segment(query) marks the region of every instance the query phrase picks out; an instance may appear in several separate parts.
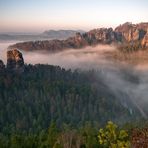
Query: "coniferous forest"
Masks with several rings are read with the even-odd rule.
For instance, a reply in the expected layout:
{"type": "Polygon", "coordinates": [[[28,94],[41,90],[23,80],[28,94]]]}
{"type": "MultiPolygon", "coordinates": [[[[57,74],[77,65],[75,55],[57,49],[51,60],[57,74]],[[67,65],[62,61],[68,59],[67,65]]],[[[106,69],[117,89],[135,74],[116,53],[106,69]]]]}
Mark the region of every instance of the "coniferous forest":
{"type": "Polygon", "coordinates": [[[43,65],[37,64],[39,65],[25,65],[24,71],[23,73],[19,73],[6,68],[0,75],[0,143],[1,147],[52,147],[61,147],[65,148],[76,147],[86,147],[90,148],[101,147],[108,147],[112,143],[107,143],[102,136],[102,134],[109,133],[113,130],[117,131],[115,138],[119,137],[119,139],[114,139],[116,142],[112,142],[117,144],[117,141],[122,141],[118,144],[129,146],[129,132],[132,126],[132,124],[127,124],[126,126],[127,121],[130,122],[140,119],[140,115],[136,109],[131,113],[129,109],[123,106],[121,102],[103,82],[101,78],[101,71],[97,71],[91,70],[87,71],[71,70],[66,70],[57,66],[43,65]],[[116,124],[127,127],[123,133],[117,128],[116,124]],[[116,123],[109,122],[107,126],[109,131],[110,132],[106,132],[106,129],[100,131],[98,130],[106,125],[108,121],[112,121],[116,123]]]}
{"type": "Polygon", "coordinates": [[[148,148],[148,0],[46,0],[0,0],[0,105],[0,148],[148,148]]]}

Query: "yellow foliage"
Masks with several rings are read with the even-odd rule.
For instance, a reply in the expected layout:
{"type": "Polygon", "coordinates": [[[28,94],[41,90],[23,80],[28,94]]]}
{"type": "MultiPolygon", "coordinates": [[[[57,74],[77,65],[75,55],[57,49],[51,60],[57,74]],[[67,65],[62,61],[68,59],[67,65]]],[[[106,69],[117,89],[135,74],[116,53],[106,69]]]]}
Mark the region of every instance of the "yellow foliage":
{"type": "Polygon", "coordinates": [[[128,133],[124,130],[119,130],[117,126],[117,125],[110,121],[109,121],[103,130],[102,127],[99,131],[98,137],[99,141],[99,144],[105,148],[130,148],[130,145],[128,133]]]}

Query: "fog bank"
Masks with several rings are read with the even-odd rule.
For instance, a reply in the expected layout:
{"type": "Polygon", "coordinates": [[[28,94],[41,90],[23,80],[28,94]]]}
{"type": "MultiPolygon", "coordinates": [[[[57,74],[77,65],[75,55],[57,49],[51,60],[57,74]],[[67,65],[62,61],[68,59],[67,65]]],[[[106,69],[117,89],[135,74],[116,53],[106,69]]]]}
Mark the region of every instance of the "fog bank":
{"type": "MultiPolygon", "coordinates": [[[[111,52],[115,51],[117,49],[113,46],[105,45],[98,45],[100,46],[93,47],[89,47],[82,49],[71,49],[67,50],[57,53],[52,54],[47,52],[48,51],[36,52],[28,52],[22,51],[24,57],[25,63],[30,64],[43,64],[58,65],[67,69],[72,69],[89,70],[93,69],[96,70],[96,82],[97,84],[97,79],[101,79],[108,89],[109,88],[115,96],[121,100],[122,104],[130,110],[130,111],[132,115],[133,106],[137,108],[141,114],[141,116],[147,119],[148,117],[148,64],[142,65],[137,65],[135,66],[111,60],[109,57],[111,52]]],[[[5,48],[0,50],[0,59],[4,60],[6,64],[6,50],[5,48]]]]}
{"type": "Polygon", "coordinates": [[[147,73],[148,73],[147,65],[139,65],[135,66],[126,64],[124,63],[116,62],[108,58],[111,52],[115,51],[117,49],[113,46],[103,45],[98,45],[100,46],[93,47],[89,47],[82,49],[77,49],[65,50],[65,51],[53,54],[45,53],[47,52],[41,53],[25,53],[24,56],[26,62],[29,63],[34,63],[32,64],[38,63],[56,65],[69,69],[70,68],[74,69],[87,70],[95,69],[97,71],[96,74],[96,78],[101,79],[102,79],[103,83],[110,89],[112,90],[113,94],[115,94],[115,96],[121,100],[122,104],[130,110],[132,115],[132,107],[134,107],[138,109],[141,114],[142,117],[147,118],[148,116],[148,108],[147,110],[148,102],[148,92],[147,94],[148,86],[148,77],[147,73]]]}
{"type": "Polygon", "coordinates": [[[39,63],[43,64],[58,65],[65,68],[69,68],[76,69],[74,68],[86,69],[86,70],[98,67],[101,64],[106,65],[106,63],[110,63],[112,62],[105,59],[104,53],[113,52],[111,51],[115,50],[115,47],[106,45],[100,45],[96,47],[87,47],[83,49],[71,49],[56,53],[52,54],[45,51],[39,52],[23,52],[24,58],[26,63],[30,63],[35,64],[39,63]]]}

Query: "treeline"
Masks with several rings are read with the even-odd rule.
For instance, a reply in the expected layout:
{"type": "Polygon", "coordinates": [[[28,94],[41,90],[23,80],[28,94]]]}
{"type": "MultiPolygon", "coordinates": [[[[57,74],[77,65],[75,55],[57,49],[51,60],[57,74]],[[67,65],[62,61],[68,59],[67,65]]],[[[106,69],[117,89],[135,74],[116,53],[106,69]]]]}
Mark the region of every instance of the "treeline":
{"type": "MultiPolygon", "coordinates": [[[[118,129],[116,125],[109,121],[105,128],[104,125],[109,120],[122,124],[127,121],[136,121],[139,117],[137,111],[133,109],[132,114],[128,108],[122,105],[119,98],[116,97],[103,81],[102,78],[103,73],[100,71],[89,70],[91,71],[81,71],[77,70],[73,71],[64,69],[56,66],[44,65],[25,65],[24,73],[19,73],[6,69],[0,72],[0,147],[3,148],[90,148],[125,147],[129,147],[131,143],[129,142],[130,138],[130,130],[127,131],[118,129]],[[102,130],[101,127],[104,127],[102,130]]],[[[130,124],[127,124],[125,129],[132,129],[134,126],[130,124]]]]}
{"type": "Polygon", "coordinates": [[[122,128],[117,126],[117,125],[110,121],[108,121],[106,125],[101,128],[95,127],[91,124],[92,123],[87,122],[82,126],[78,128],[73,128],[72,126],[65,124],[62,125],[59,129],[54,122],[51,122],[49,127],[47,129],[43,129],[39,132],[38,133],[16,132],[9,134],[6,135],[1,133],[0,136],[0,147],[3,148],[129,148],[134,147],[138,148],[142,147],[146,148],[148,145],[148,126],[147,121],[142,122],[140,121],[142,124],[129,123],[131,124],[125,124],[122,128]]]}
{"type": "Polygon", "coordinates": [[[129,140],[130,138],[127,131],[118,129],[117,125],[112,123],[113,122],[108,122],[106,126],[102,129],[102,128],[99,130],[93,127],[91,124],[87,123],[81,128],[77,129],[73,129],[73,128],[67,125],[63,125],[62,129],[60,131],[56,126],[53,121],[47,130],[43,130],[41,131],[37,134],[27,133],[29,134],[21,133],[14,133],[10,135],[4,136],[5,135],[0,135],[0,144],[1,148],[110,148],[117,148],[121,147],[125,148],[129,148],[131,144],[129,140]]]}
{"type": "Polygon", "coordinates": [[[101,76],[101,72],[97,71],[97,78],[95,71],[80,72],[77,70],[74,71],[62,69],[63,68],[47,65],[37,65],[35,66],[29,65],[25,67],[25,71],[21,74],[14,72],[9,71],[7,68],[5,72],[0,74],[0,132],[6,134],[22,131],[26,131],[30,133],[36,133],[47,128],[53,120],[59,128],[64,123],[75,127],[79,127],[87,122],[87,121],[95,125],[99,123],[100,126],[107,122],[108,120],[115,121],[118,123],[123,123],[128,120],[130,121],[135,120],[138,115],[135,109],[131,114],[130,110],[122,105],[119,98],[116,97],[108,87],[104,84],[101,76]]]}

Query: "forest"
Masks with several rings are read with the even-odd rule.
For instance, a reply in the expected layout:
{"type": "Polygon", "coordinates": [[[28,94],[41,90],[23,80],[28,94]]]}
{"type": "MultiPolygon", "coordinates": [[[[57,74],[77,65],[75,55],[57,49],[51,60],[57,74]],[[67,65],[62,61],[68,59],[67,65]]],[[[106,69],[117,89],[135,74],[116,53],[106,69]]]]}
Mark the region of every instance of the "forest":
{"type": "MultiPolygon", "coordinates": [[[[101,79],[102,72],[93,70],[86,71],[74,70],[66,70],[58,66],[44,65],[36,64],[38,65],[25,65],[24,72],[22,73],[17,73],[17,71],[12,71],[6,68],[3,72],[0,73],[0,143],[1,147],[25,147],[59,147],[63,148],[80,147],[85,148],[110,147],[114,147],[114,143],[118,147],[117,145],[126,145],[127,148],[130,145],[129,138],[130,131],[136,121],[142,120],[140,114],[136,108],[131,112],[127,107],[125,107],[122,103],[112,92],[108,86],[101,79]],[[109,133],[113,134],[117,134],[113,140],[109,139],[110,142],[104,141],[104,137],[113,137],[108,135],[109,133]],[[116,132],[111,130],[116,130],[117,124],[122,128],[124,124],[129,126],[121,131],[116,132]],[[107,129],[99,130],[106,125],[107,129]],[[107,134],[104,136],[101,135],[107,134]]],[[[145,122],[141,122],[146,126],[145,122]]]]}

